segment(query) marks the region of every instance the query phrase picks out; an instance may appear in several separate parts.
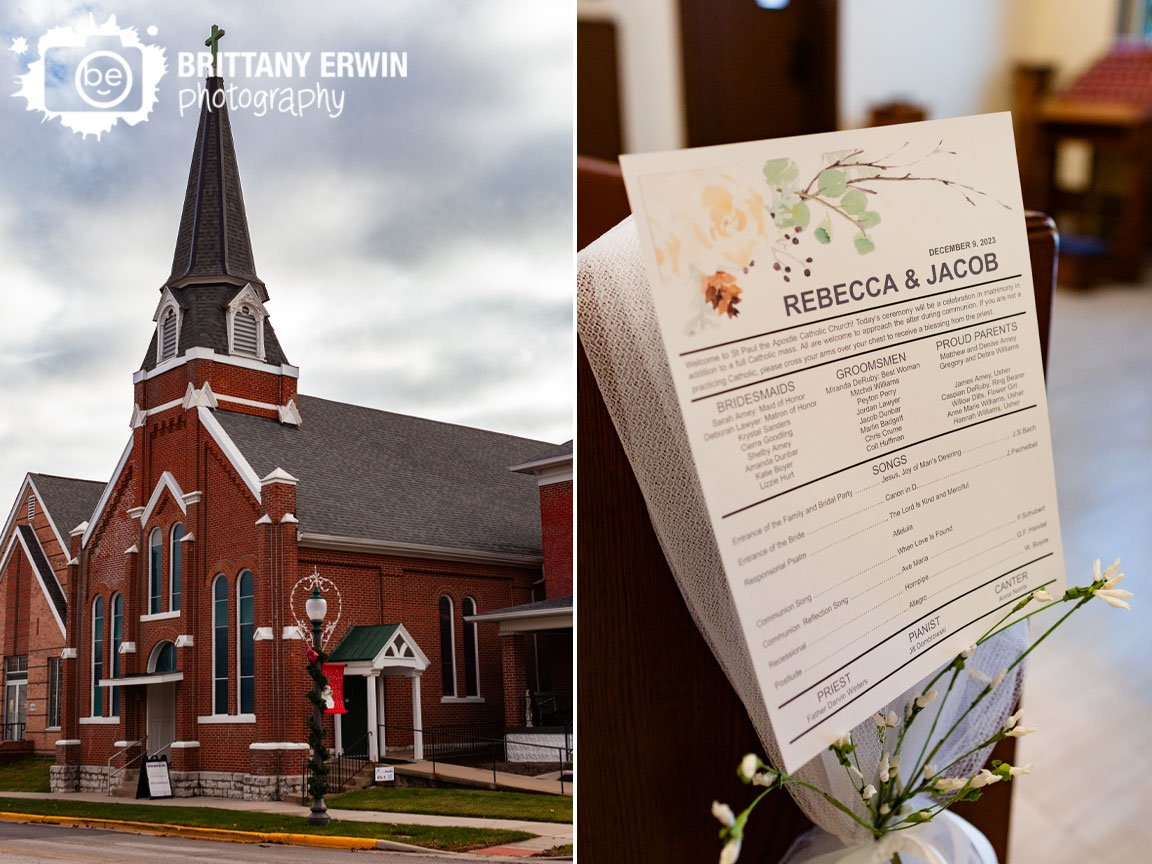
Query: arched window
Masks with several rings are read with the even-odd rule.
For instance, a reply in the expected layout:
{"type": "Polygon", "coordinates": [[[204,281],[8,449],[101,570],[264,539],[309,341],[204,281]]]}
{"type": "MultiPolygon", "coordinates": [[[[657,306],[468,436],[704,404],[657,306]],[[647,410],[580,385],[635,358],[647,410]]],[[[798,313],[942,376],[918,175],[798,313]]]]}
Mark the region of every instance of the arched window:
{"type": "Polygon", "coordinates": [[[454,638],[453,605],[451,598],[443,594],[439,599],[440,647],[443,691],[443,697],[456,697],[455,669],[454,638]]]}
{"type": "Polygon", "coordinates": [[[103,716],[103,690],[99,687],[99,682],[103,675],[104,666],[103,661],[103,632],[105,612],[105,603],[102,597],[97,596],[93,602],[92,627],[92,716],[103,716]]]}
{"type": "Polygon", "coordinates": [[[150,534],[149,579],[150,590],[149,613],[156,614],[161,612],[162,558],[163,544],[162,531],[156,527],[150,534]]]}
{"type": "MultiPolygon", "coordinates": [[[[476,623],[463,620],[465,675],[465,697],[479,697],[479,681],[477,627],[476,623]]],[[[476,603],[474,599],[466,596],[462,602],[463,615],[465,619],[477,613],[476,603]]]]}
{"type": "Polygon", "coordinates": [[[178,347],[178,334],[179,316],[176,307],[168,307],[162,315],[158,329],[158,343],[159,361],[163,361],[176,355],[178,347]]]}
{"type": "Polygon", "coordinates": [[[238,714],[254,714],[254,581],[252,571],[245,570],[240,573],[237,586],[238,608],[238,714]]]}
{"type": "MultiPolygon", "coordinates": [[[[112,631],[111,658],[112,678],[118,678],[122,677],[120,648],[123,638],[123,594],[117,593],[112,596],[111,605],[112,631]]],[[[114,687],[111,691],[111,716],[120,716],[120,687],[114,687]]]]}
{"type": "Polygon", "coordinates": [[[176,650],[174,644],[170,641],[163,641],[154,648],[149,658],[148,669],[148,674],[163,674],[177,671],[176,664],[176,650]]]}
{"type": "Polygon", "coordinates": [[[256,316],[248,305],[244,305],[235,312],[233,326],[233,353],[255,357],[259,357],[259,322],[256,316]]]}
{"type": "Polygon", "coordinates": [[[186,532],[182,524],[178,523],[171,529],[170,546],[170,611],[179,611],[181,607],[181,590],[183,545],[181,541],[186,532]]]}
{"type": "Polygon", "coordinates": [[[213,583],[213,714],[224,715],[228,713],[228,592],[227,580],[223,574],[218,574],[213,583]]]}

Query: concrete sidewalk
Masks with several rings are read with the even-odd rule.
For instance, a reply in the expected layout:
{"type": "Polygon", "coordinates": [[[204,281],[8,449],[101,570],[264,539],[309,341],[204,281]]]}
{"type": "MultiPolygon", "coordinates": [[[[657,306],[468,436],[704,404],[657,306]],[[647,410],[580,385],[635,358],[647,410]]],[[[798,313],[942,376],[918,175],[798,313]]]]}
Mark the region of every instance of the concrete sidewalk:
{"type": "MultiPolygon", "coordinates": [[[[333,819],[350,821],[475,828],[486,828],[521,831],[537,835],[532,839],[472,854],[500,854],[512,857],[573,843],[573,828],[571,824],[456,816],[337,809],[329,808],[328,812],[333,819]]],[[[107,804],[111,819],[117,804],[136,804],[160,807],[172,806],[213,808],[294,816],[307,816],[308,806],[278,801],[249,801],[226,798],[196,797],[163,799],[129,799],[115,798],[99,793],[52,793],[0,792],[0,797],[72,801],[107,804]]]]}

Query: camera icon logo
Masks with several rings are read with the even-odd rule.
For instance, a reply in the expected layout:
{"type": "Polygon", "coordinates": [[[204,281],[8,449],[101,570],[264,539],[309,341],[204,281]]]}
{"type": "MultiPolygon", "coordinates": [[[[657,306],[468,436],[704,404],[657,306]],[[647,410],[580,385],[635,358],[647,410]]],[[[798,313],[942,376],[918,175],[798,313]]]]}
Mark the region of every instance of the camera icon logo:
{"type": "Polygon", "coordinates": [[[132,112],[138,110],[142,105],[143,54],[140,48],[123,45],[122,40],[115,37],[91,37],[82,48],[61,47],[48,49],[44,56],[46,81],[45,100],[47,108],[58,112],[83,110],[132,112]]]}
{"type": "Polygon", "coordinates": [[[91,17],[87,24],[49,30],[39,41],[39,59],[29,64],[28,73],[19,78],[21,86],[17,93],[28,101],[28,109],[42,111],[48,119],[59,117],[63,125],[86,136],[92,133],[97,137],[121,121],[131,126],[146,120],[157,100],[158,83],[167,70],[163,48],[142,43],[135,29],[118,27],[113,15],[103,25],[97,25],[91,17]]]}

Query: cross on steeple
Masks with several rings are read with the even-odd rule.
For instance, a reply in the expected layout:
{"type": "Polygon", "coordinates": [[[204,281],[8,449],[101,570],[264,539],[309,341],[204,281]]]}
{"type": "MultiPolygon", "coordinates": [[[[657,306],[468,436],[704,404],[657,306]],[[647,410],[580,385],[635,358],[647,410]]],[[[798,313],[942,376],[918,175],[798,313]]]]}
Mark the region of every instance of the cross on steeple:
{"type": "Polygon", "coordinates": [[[225,31],[213,23],[211,30],[211,35],[205,40],[204,45],[210,47],[212,56],[212,67],[213,77],[217,77],[217,66],[218,44],[219,40],[225,35],[225,31]]]}

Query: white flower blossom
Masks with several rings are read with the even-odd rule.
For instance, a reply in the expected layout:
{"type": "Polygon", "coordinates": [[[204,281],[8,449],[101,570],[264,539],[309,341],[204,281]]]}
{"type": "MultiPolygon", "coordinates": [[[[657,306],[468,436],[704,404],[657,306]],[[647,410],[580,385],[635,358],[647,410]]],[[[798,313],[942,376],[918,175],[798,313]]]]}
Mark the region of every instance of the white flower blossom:
{"type": "Polygon", "coordinates": [[[755,753],[748,753],[741,761],[738,771],[740,778],[746,781],[751,781],[755,775],[759,765],[759,760],[755,753]]]}
{"type": "Polygon", "coordinates": [[[933,763],[928,763],[924,765],[923,772],[924,779],[927,780],[931,779],[936,772],[936,767],[933,763]]]}
{"type": "Polygon", "coordinates": [[[916,707],[922,709],[937,698],[938,694],[936,690],[932,689],[926,693],[920,695],[915,698],[916,707]]]}
{"type": "Polygon", "coordinates": [[[885,717],[885,725],[893,728],[899,725],[899,716],[893,711],[889,711],[885,717]]]}
{"type": "Polygon", "coordinates": [[[1122,589],[1106,589],[1102,588],[1095,591],[1094,596],[1098,597],[1109,605],[1115,608],[1130,609],[1130,605],[1126,600],[1134,595],[1130,592],[1122,589]]]}
{"type": "Polygon", "coordinates": [[[851,733],[847,731],[846,733],[833,741],[832,746],[837,747],[846,747],[851,745],[851,733]]]}
{"type": "Polygon", "coordinates": [[[848,770],[854,781],[858,784],[863,784],[864,777],[860,770],[854,766],[848,766],[848,770]]]}
{"type": "Polygon", "coordinates": [[[869,784],[860,793],[862,797],[865,801],[869,800],[877,794],[877,790],[873,785],[869,784]]]}
{"type": "Polygon", "coordinates": [[[974,644],[964,649],[960,652],[960,658],[967,659],[971,657],[976,649],[976,645],[974,644]]]}
{"type": "Polygon", "coordinates": [[[879,778],[882,783],[887,783],[890,778],[890,773],[889,769],[890,765],[888,753],[885,751],[882,756],[879,766],[879,778]]]}
{"type": "Polygon", "coordinates": [[[882,804],[879,809],[880,815],[888,815],[891,811],[890,805],[886,804],[882,804]]]}
{"type": "Polygon", "coordinates": [[[992,681],[990,685],[990,689],[994,690],[1002,683],[1006,676],[1008,670],[1002,670],[992,681]]]}
{"type": "Polygon", "coordinates": [[[890,769],[890,774],[894,777],[897,775],[901,760],[899,755],[893,755],[889,761],[890,769]]]}
{"type": "Polygon", "coordinates": [[[969,781],[964,778],[939,778],[935,780],[933,785],[935,789],[941,792],[954,792],[962,789],[967,786],[969,781]]]}
{"type": "Polygon", "coordinates": [[[712,815],[723,825],[727,827],[731,827],[735,825],[735,815],[731,808],[726,804],[721,803],[717,801],[713,801],[711,809],[712,815]]]}
{"type": "Polygon", "coordinates": [[[1010,777],[1022,776],[1030,773],[1032,766],[1033,765],[1029,764],[1024,766],[1008,766],[1008,772],[1010,777]]]}
{"type": "Polygon", "coordinates": [[[741,850],[742,838],[733,838],[726,843],[721,852],[719,860],[719,864],[735,864],[739,856],[741,850]]]}
{"type": "Polygon", "coordinates": [[[779,776],[778,772],[767,768],[766,770],[758,773],[753,777],[751,783],[755,786],[770,787],[775,784],[779,776]]]}
{"type": "Polygon", "coordinates": [[[971,784],[973,788],[980,788],[1000,781],[1002,778],[998,775],[985,768],[971,778],[971,784]]]}
{"type": "Polygon", "coordinates": [[[878,713],[873,716],[873,721],[878,728],[885,728],[887,724],[886,723],[886,719],[884,713],[878,713]]]}
{"type": "Polygon", "coordinates": [[[1002,731],[1006,732],[1014,728],[1019,722],[1023,713],[1023,709],[1008,717],[1002,731]]]}
{"type": "Polygon", "coordinates": [[[1038,602],[1044,604],[1052,602],[1054,598],[1052,596],[1045,588],[1040,588],[1033,593],[1032,598],[1038,602]]]}
{"type": "Polygon", "coordinates": [[[1018,738],[1036,731],[1035,727],[1018,726],[1018,725],[1005,732],[1005,737],[1011,737],[1018,738]]]}
{"type": "Polygon", "coordinates": [[[1118,582],[1125,578],[1124,574],[1118,574],[1120,563],[1120,559],[1116,558],[1108,568],[1102,573],[1100,567],[1099,558],[1093,562],[1093,581],[1104,581],[1104,589],[1112,589],[1118,582]]]}

